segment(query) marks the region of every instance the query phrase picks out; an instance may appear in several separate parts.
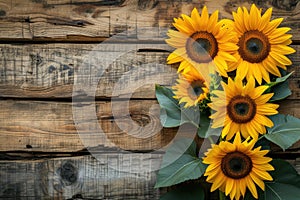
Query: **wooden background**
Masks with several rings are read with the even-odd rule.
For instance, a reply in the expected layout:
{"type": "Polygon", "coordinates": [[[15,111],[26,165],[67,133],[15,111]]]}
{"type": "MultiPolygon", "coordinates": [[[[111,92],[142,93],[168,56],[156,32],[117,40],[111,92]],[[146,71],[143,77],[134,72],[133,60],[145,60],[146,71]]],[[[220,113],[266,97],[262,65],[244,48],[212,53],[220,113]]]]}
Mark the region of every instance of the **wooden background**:
{"type": "MultiPolygon", "coordinates": [[[[160,129],[159,110],[154,92],[154,83],[170,85],[176,76],[176,66],[166,66],[165,61],[170,49],[164,42],[166,30],[172,26],[172,20],[182,13],[189,14],[193,7],[200,8],[207,4],[210,13],[219,8],[221,17],[231,17],[231,12],[241,5],[249,7],[252,2],[265,9],[273,5],[273,17],[284,17],[283,25],[291,27],[293,36],[293,46],[298,52],[290,56],[294,64],[287,69],[295,72],[290,79],[290,85],[293,93],[288,99],[281,102],[280,112],[300,117],[300,36],[299,32],[300,16],[300,0],[274,0],[260,1],[224,0],[219,1],[173,0],[169,1],[163,0],[0,0],[0,121],[0,198],[10,199],[158,199],[162,192],[154,188],[156,173],[166,146],[174,139],[178,129],[160,129]],[[98,82],[89,85],[96,88],[94,103],[89,101],[72,103],[73,86],[77,84],[79,89],[74,96],[79,99],[94,100],[93,95],[80,91],[80,80],[90,80],[88,75],[95,76],[95,72],[102,72],[98,82]],[[108,62],[105,57],[92,57],[99,55],[106,55],[102,52],[107,52],[111,55],[118,55],[112,63],[108,62]],[[83,119],[91,107],[95,117],[83,119]],[[97,128],[92,127],[97,124],[102,128],[104,135],[96,132],[97,128]],[[88,63],[92,59],[100,65],[91,67],[88,63]],[[130,81],[115,86],[123,78],[130,81]],[[76,132],[80,128],[80,136],[76,132]],[[115,101],[112,107],[112,97],[115,101]],[[123,52],[130,47],[130,51],[123,52]]],[[[281,152],[278,147],[273,148],[272,156],[286,159],[300,171],[299,142],[285,152],[281,152]]],[[[83,84],[88,87],[89,82],[83,84]]]]}

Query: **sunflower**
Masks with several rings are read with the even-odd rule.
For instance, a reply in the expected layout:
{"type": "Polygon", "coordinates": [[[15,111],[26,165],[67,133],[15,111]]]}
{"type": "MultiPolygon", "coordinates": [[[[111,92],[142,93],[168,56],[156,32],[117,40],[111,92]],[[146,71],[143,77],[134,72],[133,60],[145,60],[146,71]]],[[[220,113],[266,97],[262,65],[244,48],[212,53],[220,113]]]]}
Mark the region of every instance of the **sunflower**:
{"type": "Polygon", "coordinates": [[[266,130],[265,126],[272,127],[273,123],[266,115],[273,115],[278,113],[277,109],[280,105],[269,103],[267,103],[273,95],[273,93],[262,94],[268,89],[268,86],[261,86],[255,87],[255,81],[253,77],[248,80],[247,85],[243,85],[241,78],[234,81],[230,78],[228,78],[228,85],[222,81],[223,91],[219,90],[212,91],[216,95],[210,98],[212,102],[207,105],[215,111],[209,118],[213,119],[212,128],[224,127],[222,130],[222,136],[229,140],[233,137],[236,132],[240,132],[245,139],[249,136],[257,140],[258,134],[265,134],[266,130]]]}
{"type": "Polygon", "coordinates": [[[188,107],[195,106],[199,103],[208,98],[209,88],[209,77],[207,73],[204,77],[203,71],[202,70],[201,75],[196,69],[192,68],[186,70],[186,73],[181,74],[179,75],[179,79],[177,79],[177,84],[172,87],[175,96],[172,98],[179,99],[179,103],[185,103],[184,107],[188,107]]]}
{"type": "Polygon", "coordinates": [[[292,35],[286,33],[291,29],[287,27],[278,27],[284,18],[278,18],[271,21],[270,20],[272,12],[272,8],[269,8],[262,16],[260,11],[253,3],[249,13],[245,7],[243,9],[239,7],[236,12],[233,12],[234,23],[232,23],[233,27],[237,34],[238,39],[237,41],[239,48],[235,51],[234,55],[237,61],[229,64],[229,71],[237,69],[237,75],[241,77],[249,79],[253,75],[258,83],[262,84],[262,79],[269,83],[270,79],[269,73],[270,73],[278,77],[282,76],[278,68],[279,67],[286,70],[286,66],[292,64],[291,60],[284,55],[293,54],[295,50],[287,45],[291,44],[291,39],[292,35]]]}
{"type": "Polygon", "coordinates": [[[199,13],[195,7],[191,13],[191,17],[183,14],[182,13],[181,18],[175,18],[173,25],[179,31],[169,30],[167,35],[171,38],[165,40],[169,45],[176,48],[167,58],[168,64],[181,62],[177,72],[184,71],[189,68],[194,67],[201,70],[204,68],[211,68],[216,69],[223,76],[227,77],[227,61],[235,62],[236,60],[232,53],[238,49],[238,47],[234,42],[237,38],[233,31],[228,28],[227,23],[228,20],[224,20],[218,21],[218,11],[216,11],[209,16],[208,11],[206,6],[204,6],[200,17],[199,13]]]}
{"type": "Polygon", "coordinates": [[[204,176],[207,176],[206,182],[212,183],[211,192],[219,188],[226,196],[230,195],[231,200],[234,199],[239,200],[241,196],[245,196],[247,186],[254,198],[258,198],[257,190],[255,184],[257,184],[264,192],[265,188],[264,180],[272,181],[272,178],[267,171],[275,170],[269,163],[272,159],[268,157],[264,157],[268,152],[268,150],[261,150],[261,145],[253,150],[256,140],[248,138],[243,143],[241,140],[240,133],[237,133],[233,142],[233,143],[226,141],[222,141],[217,145],[212,145],[212,149],[208,149],[202,162],[209,165],[206,170],[204,176]]]}

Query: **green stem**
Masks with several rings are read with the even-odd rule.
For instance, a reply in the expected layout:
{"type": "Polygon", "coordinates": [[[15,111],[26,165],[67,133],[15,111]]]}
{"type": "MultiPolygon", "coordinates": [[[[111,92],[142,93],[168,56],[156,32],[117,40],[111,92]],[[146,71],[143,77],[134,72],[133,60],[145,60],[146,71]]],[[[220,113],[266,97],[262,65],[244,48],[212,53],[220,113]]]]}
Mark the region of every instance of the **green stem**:
{"type": "Polygon", "coordinates": [[[222,200],[226,200],[226,197],[224,193],[220,190],[219,191],[219,199],[222,200]]]}

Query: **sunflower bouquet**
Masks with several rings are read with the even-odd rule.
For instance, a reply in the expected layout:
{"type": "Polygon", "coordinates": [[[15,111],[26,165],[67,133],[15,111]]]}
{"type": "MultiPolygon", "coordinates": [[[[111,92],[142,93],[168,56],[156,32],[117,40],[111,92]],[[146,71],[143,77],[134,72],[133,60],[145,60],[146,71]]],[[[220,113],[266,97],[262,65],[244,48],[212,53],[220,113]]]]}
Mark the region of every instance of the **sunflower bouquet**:
{"type": "Polygon", "coordinates": [[[286,56],[295,52],[293,48],[289,46],[292,42],[288,27],[280,27],[283,18],[271,19],[272,7],[263,12],[253,4],[249,11],[244,7],[232,13],[233,20],[227,19],[219,19],[217,10],[209,15],[207,8],[203,6],[201,14],[195,7],[189,16],[182,14],[179,18],[175,18],[173,24],[175,28],[168,31],[166,42],[175,49],[167,58],[168,64],[179,64],[178,71],[178,79],[172,88],[156,85],[156,95],[161,108],[161,121],[164,127],[184,127],[181,131],[185,136],[190,134],[191,138],[178,138],[167,149],[157,175],[156,188],[167,187],[183,183],[164,195],[161,199],[209,199],[212,193],[218,190],[219,199],[281,199],[295,200],[300,198],[300,176],[297,172],[288,162],[270,157],[270,144],[276,144],[284,150],[291,146],[300,139],[300,120],[295,117],[278,113],[279,106],[276,102],[285,98],[291,94],[288,83],[288,77],[293,73],[288,73],[287,68],[293,62],[286,56]]]}

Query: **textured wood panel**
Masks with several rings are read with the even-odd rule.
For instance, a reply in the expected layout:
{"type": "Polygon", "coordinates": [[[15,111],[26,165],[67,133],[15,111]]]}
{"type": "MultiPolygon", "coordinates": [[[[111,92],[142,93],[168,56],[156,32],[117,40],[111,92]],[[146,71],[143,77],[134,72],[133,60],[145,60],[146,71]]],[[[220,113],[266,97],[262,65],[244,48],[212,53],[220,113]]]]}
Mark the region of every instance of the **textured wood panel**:
{"type": "Polygon", "coordinates": [[[300,16],[299,11],[299,1],[280,1],[274,0],[260,1],[224,0],[218,1],[217,5],[214,1],[180,0],[174,0],[170,1],[160,0],[114,0],[108,1],[102,0],[72,1],[68,0],[62,1],[42,0],[36,1],[26,0],[22,1],[18,0],[10,1],[2,0],[0,3],[0,27],[1,37],[3,41],[8,39],[13,40],[23,39],[24,40],[46,40],[93,41],[100,41],[115,34],[120,33],[127,37],[135,38],[141,40],[147,39],[156,40],[161,40],[165,35],[165,29],[170,27],[174,17],[178,17],[182,13],[190,14],[193,7],[200,8],[207,4],[210,12],[219,9],[222,17],[227,17],[231,18],[231,12],[235,10],[239,6],[245,6],[249,8],[251,3],[257,3],[261,8],[265,9],[271,6],[274,7],[274,17],[284,17],[286,21],[282,24],[292,27],[295,40],[299,40],[299,20],[300,16]],[[147,27],[147,32],[142,30],[147,27]]]}
{"type": "MultiPolygon", "coordinates": [[[[176,65],[166,66],[166,58],[171,50],[164,42],[167,29],[171,28],[173,19],[182,13],[189,14],[193,7],[200,8],[207,4],[210,13],[219,8],[221,17],[231,17],[231,13],[239,6],[245,6],[249,8],[251,3],[256,3],[265,10],[273,5],[273,17],[284,17],[283,26],[291,26],[296,53],[290,56],[294,64],[289,67],[289,71],[296,71],[290,79],[290,83],[293,93],[289,99],[281,102],[280,112],[300,117],[299,107],[300,89],[300,56],[299,15],[300,1],[296,0],[279,1],[275,0],[260,1],[224,0],[217,1],[179,0],[45,0],[0,0],[0,151],[0,199],[159,199],[159,191],[154,189],[155,179],[155,171],[159,166],[164,148],[176,137],[177,129],[161,129],[159,118],[159,108],[155,99],[154,84],[172,85],[176,77],[176,65]],[[90,103],[95,95],[97,97],[96,104],[90,103]],[[103,134],[99,133],[99,128],[103,129],[103,134]]],[[[276,146],[272,147],[272,156],[286,159],[300,171],[299,154],[300,142],[298,142],[284,153],[276,146]]],[[[186,135],[190,137],[195,132],[187,127],[186,135]]]]}
{"type": "Polygon", "coordinates": [[[0,161],[0,199],[69,199],[74,198],[83,199],[110,199],[114,200],[125,199],[159,199],[159,191],[154,188],[156,174],[155,173],[159,166],[161,161],[161,155],[157,154],[122,154],[113,153],[109,154],[103,154],[97,159],[90,156],[70,157],[54,159],[11,161],[0,161]]]}
{"type": "Polygon", "coordinates": [[[90,103],[80,103],[72,106],[73,103],[37,101],[1,101],[0,108],[1,112],[0,117],[0,151],[29,151],[52,152],[74,152],[82,150],[86,148],[97,148],[108,147],[120,148],[128,150],[139,150],[143,151],[150,150],[159,149],[171,142],[178,129],[162,129],[159,118],[159,107],[156,101],[150,100],[148,101],[130,101],[128,109],[126,107],[127,101],[122,102],[118,102],[112,106],[111,102],[97,102],[95,105],[90,103]],[[94,109],[94,113],[89,111],[94,109]]]}
{"type": "MultiPolygon", "coordinates": [[[[88,89],[92,87],[95,88],[97,97],[111,98],[114,91],[114,96],[127,96],[134,92],[132,97],[139,98],[155,98],[154,89],[155,84],[161,84],[168,85],[172,84],[177,76],[176,72],[176,68],[166,65],[166,58],[169,47],[163,44],[119,44],[102,43],[97,45],[71,44],[23,45],[0,45],[0,51],[1,55],[0,64],[0,96],[5,97],[63,98],[68,98],[72,97],[73,85],[79,85],[88,89]]],[[[74,95],[87,95],[80,92],[74,95]]]]}
{"type": "MultiPolygon", "coordinates": [[[[166,59],[171,50],[166,44],[148,44],[104,43],[99,44],[51,44],[19,45],[4,44],[0,46],[0,97],[47,98],[71,98],[73,93],[75,96],[85,95],[94,95],[99,98],[124,97],[143,98],[155,98],[155,84],[172,85],[175,81],[177,77],[176,70],[176,65],[171,66],[166,64],[166,59]],[[73,88],[74,84],[81,87],[73,88]]],[[[300,75],[300,46],[294,44],[294,47],[298,52],[290,56],[294,64],[287,69],[295,72],[290,79],[290,85],[293,91],[293,95],[289,99],[299,99],[300,95],[299,83],[300,75]]]]}
{"type": "MultiPolygon", "coordinates": [[[[0,117],[0,151],[16,151],[39,152],[64,152],[68,153],[81,151],[87,148],[94,148],[98,151],[104,148],[112,148],[130,150],[146,151],[164,148],[171,142],[179,129],[162,128],[159,119],[159,107],[156,101],[152,100],[131,100],[129,103],[129,110],[125,109],[127,101],[119,101],[111,107],[111,102],[97,102],[95,105],[88,103],[75,104],[73,108],[71,103],[63,102],[29,101],[1,101],[0,108],[1,112],[0,117]],[[95,113],[90,112],[91,108],[95,108],[95,113]],[[99,128],[103,131],[102,135],[99,128]],[[96,118],[92,117],[94,113],[96,118]]],[[[280,113],[290,114],[300,118],[300,102],[297,100],[290,100],[281,102],[280,113]]],[[[196,133],[192,128],[185,126],[186,136],[192,137],[196,133]]],[[[298,142],[291,148],[295,150],[300,148],[300,143],[298,142]]]]}

